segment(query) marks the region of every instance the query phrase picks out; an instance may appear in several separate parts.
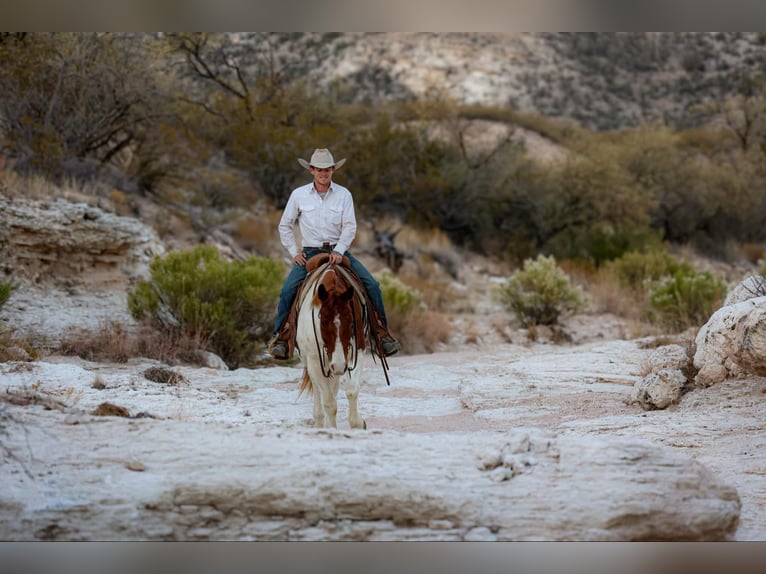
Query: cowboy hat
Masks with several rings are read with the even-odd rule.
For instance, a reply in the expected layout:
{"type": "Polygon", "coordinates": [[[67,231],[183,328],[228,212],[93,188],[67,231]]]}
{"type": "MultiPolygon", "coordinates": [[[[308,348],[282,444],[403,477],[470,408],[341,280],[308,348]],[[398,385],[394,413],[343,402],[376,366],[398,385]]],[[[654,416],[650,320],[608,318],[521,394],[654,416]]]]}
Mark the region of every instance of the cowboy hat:
{"type": "Polygon", "coordinates": [[[301,158],[297,160],[304,168],[309,169],[310,167],[321,168],[327,168],[331,166],[338,170],[346,161],[346,157],[336,162],[335,162],[331,152],[327,149],[315,149],[309,162],[301,158]]]}

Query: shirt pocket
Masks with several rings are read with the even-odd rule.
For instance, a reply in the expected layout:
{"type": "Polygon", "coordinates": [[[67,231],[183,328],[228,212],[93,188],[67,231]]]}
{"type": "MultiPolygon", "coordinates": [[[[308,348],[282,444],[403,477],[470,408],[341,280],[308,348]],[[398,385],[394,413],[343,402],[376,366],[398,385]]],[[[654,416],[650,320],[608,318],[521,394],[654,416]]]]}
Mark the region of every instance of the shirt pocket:
{"type": "Polygon", "coordinates": [[[337,225],[341,225],[343,216],[343,210],[342,206],[331,206],[328,211],[328,217],[332,224],[337,225]]]}
{"type": "Polygon", "coordinates": [[[316,209],[316,205],[308,201],[304,201],[306,202],[299,203],[299,218],[303,220],[303,222],[309,225],[313,226],[317,226],[317,216],[318,210],[316,209]]]}
{"type": "Polygon", "coordinates": [[[309,201],[305,201],[300,203],[299,204],[299,214],[304,214],[305,213],[309,215],[316,210],[315,204],[309,201]]]}

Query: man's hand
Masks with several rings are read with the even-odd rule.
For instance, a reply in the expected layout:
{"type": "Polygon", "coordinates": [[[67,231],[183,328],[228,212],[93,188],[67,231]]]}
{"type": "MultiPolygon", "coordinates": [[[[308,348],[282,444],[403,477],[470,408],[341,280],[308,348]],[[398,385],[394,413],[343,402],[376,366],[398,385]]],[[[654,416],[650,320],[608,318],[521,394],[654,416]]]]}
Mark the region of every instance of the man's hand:
{"type": "Polygon", "coordinates": [[[331,251],[330,254],[329,261],[330,265],[337,264],[341,263],[342,259],[343,256],[339,253],[335,251],[331,251]]]}
{"type": "Polygon", "coordinates": [[[303,251],[299,251],[293,259],[294,266],[295,265],[305,265],[307,260],[304,252],[303,251]]]}

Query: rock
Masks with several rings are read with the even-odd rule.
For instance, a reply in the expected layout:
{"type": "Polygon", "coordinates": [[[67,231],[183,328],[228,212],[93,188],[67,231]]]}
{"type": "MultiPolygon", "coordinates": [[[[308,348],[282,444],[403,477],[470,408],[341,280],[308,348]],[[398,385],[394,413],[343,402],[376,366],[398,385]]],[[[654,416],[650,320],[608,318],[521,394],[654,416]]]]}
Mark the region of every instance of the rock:
{"type": "MultiPolygon", "coordinates": [[[[22,476],[13,479],[14,488],[0,491],[0,506],[17,510],[0,514],[0,535],[3,540],[104,540],[495,540],[500,541],[551,540],[604,541],[659,540],[731,540],[738,525],[741,503],[736,490],[720,481],[701,463],[672,449],[626,439],[557,436],[546,431],[407,434],[393,431],[278,430],[254,433],[246,426],[229,427],[164,420],[141,421],[141,442],[125,429],[138,421],[108,418],[95,423],[66,426],[67,446],[77,459],[77,474],[68,458],[33,459],[26,463],[32,474],[45,470],[46,488],[22,476]],[[488,469],[489,452],[511,453],[524,443],[533,454],[519,474],[504,465],[488,469]],[[140,461],[142,472],[130,472],[129,461],[140,461]],[[499,468],[506,471],[503,481],[494,476],[499,468]],[[109,440],[94,438],[94,428],[109,440]]],[[[63,433],[58,420],[46,432],[63,433]]]]}
{"type": "Polygon", "coordinates": [[[743,320],[738,321],[735,332],[734,345],[734,351],[729,358],[745,372],[761,376],[766,376],[766,297],[764,302],[755,307],[743,320]]]}
{"type": "Polygon", "coordinates": [[[683,392],[687,381],[682,372],[676,369],[663,369],[656,373],[651,373],[635,383],[631,397],[631,402],[638,402],[644,410],[664,409],[671,405],[678,403],[683,392]]]}
{"type": "Polygon", "coordinates": [[[758,317],[763,313],[759,310],[766,307],[766,297],[757,297],[718,309],[699,331],[696,337],[696,350],[693,361],[694,366],[697,370],[701,370],[707,365],[724,365],[728,376],[738,376],[744,373],[749,364],[756,364],[758,359],[750,355],[737,359],[744,349],[743,345],[757,343],[762,350],[760,340],[763,335],[757,334],[764,326],[759,318],[748,323],[748,316],[758,308],[758,317]]]}
{"type": "Polygon", "coordinates": [[[691,359],[689,357],[686,350],[683,346],[676,344],[660,346],[652,352],[647,359],[649,366],[651,372],[657,372],[666,369],[670,369],[682,371],[688,368],[691,359]]]}
{"type": "Polygon", "coordinates": [[[636,381],[630,396],[630,402],[639,404],[645,410],[663,409],[678,403],[682,395],[688,389],[689,378],[686,373],[692,368],[691,361],[685,348],[680,345],[674,344],[659,347],[652,352],[646,360],[649,371],[647,375],[636,381]]]}
{"type": "Polygon", "coordinates": [[[228,366],[223,359],[214,353],[202,350],[198,350],[196,354],[203,366],[214,369],[219,370],[229,370],[228,366]]]}
{"type": "Polygon", "coordinates": [[[80,285],[106,286],[126,283],[129,279],[148,274],[148,266],[154,256],[164,254],[164,247],[154,230],[137,219],[115,215],[84,203],[73,203],[59,197],[50,202],[0,196],[0,257],[16,276],[21,275],[35,282],[53,279],[60,283],[68,281],[80,285]]]}
{"type": "Polygon", "coordinates": [[[705,388],[721,382],[725,380],[727,376],[726,368],[721,364],[710,363],[703,366],[696,375],[695,380],[695,386],[705,388]]]}
{"type": "Polygon", "coordinates": [[[728,293],[724,301],[723,306],[733,305],[753,298],[766,296],[766,277],[759,275],[753,275],[745,279],[732,289],[728,293]]]}

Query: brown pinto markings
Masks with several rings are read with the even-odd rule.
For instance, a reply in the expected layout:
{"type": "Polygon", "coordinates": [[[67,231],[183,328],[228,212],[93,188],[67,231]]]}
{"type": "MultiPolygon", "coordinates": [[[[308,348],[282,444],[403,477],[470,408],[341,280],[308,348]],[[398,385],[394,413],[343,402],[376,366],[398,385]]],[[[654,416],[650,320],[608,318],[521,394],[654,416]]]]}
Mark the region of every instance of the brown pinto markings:
{"type": "Polygon", "coordinates": [[[312,302],[312,306],[320,306],[319,316],[320,320],[320,332],[327,349],[328,356],[332,356],[335,349],[336,340],[339,338],[343,347],[344,355],[347,363],[349,359],[348,354],[353,334],[354,323],[353,316],[353,288],[349,285],[332,269],[328,269],[323,276],[317,288],[315,297],[312,302]],[[335,320],[337,316],[340,327],[339,333],[335,320]]]}

